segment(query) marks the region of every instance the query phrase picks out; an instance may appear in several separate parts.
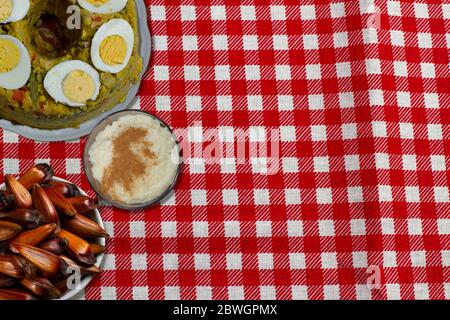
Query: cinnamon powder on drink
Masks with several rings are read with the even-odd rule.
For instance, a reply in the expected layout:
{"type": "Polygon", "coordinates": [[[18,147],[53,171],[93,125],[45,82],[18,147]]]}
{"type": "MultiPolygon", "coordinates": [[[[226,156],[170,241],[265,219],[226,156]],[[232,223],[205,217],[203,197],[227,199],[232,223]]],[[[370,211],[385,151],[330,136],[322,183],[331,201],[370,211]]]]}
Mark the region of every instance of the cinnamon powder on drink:
{"type": "Polygon", "coordinates": [[[148,168],[155,164],[156,155],[152,150],[152,144],[144,139],[149,132],[145,129],[132,127],[125,130],[113,140],[113,158],[111,163],[106,170],[102,180],[102,187],[113,199],[116,198],[114,188],[116,184],[121,185],[128,193],[133,191],[134,184],[141,176],[145,175],[148,168]]]}

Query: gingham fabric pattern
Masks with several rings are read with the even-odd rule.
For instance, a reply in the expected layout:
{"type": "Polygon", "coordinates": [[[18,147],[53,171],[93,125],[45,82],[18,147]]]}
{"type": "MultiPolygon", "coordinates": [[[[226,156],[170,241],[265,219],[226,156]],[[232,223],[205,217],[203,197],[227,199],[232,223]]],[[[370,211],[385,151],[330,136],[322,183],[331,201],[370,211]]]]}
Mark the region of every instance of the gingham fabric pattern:
{"type": "MultiPolygon", "coordinates": [[[[132,212],[101,208],[110,235],[103,273],[91,283],[80,298],[91,299],[450,299],[450,240],[449,159],[450,155],[449,92],[450,5],[444,1],[394,1],[196,0],[175,1],[147,0],[153,45],[152,64],[145,76],[138,107],[157,115],[169,123],[195,152],[187,156],[178,188],[161,205],[147,210],[132,212]],[[245,135],[248,150],[280,140],[272,146],[279,157],[249,157],[243,161],[232,153],[210,160],[203,152],[213,143],[233,149],[240,135],[245,135]],[[380,274],[380,286],[366,286],[373,269],[380,274]]],[[[17,174],[36,162],[48,161],[55,167],[57,174],[89,189],[80,161],[85,140],[63,143],[35,143],[3,130],[2,135],[0,173],[17,174]]]]}

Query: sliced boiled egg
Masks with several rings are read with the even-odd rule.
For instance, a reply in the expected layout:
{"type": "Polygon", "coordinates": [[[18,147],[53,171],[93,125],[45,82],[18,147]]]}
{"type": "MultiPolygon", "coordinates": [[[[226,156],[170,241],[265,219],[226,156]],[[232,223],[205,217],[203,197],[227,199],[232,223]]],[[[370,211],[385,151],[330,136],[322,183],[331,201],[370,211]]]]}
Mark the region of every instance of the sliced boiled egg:
{"type": "Polygon", "coordinates": [[[94,13],[103,14],[109,14],[119,12],[123,10],[127,4],[127,0],[78,0],[79,5],[84,9],[94,13]]]}
{"type": "Polygon", "coordinates": [[[72,107],[81,107],[86,105],[88,101],[95,101],[99,94],[101,82],[98,72],[91,65],[79,60],[68,60],[57,65],[48,71],[44,79],[44,87],[49,95],[57,102],[72,107]]]}
{"type": "Polygon", "coordinates": [[[91,46],[91,59],[95,67],[99,70],[110,73],[117,73],[123,70],[127,66],[132,54],[134,46],[134,31],[130,24],[125,19],[113,19],[100,27],[93,38],[91,46]]]}
{"type": "Polygon", "coordinates": [[[26,16],[29,10],[30,6],[30,0],[0,0],[0,23],[2,24],[20,21],[26,16]]]}
{"type": "Polygon", "coordinates": [[[28,51],[21,41],[12,36],[6,35],[0,35],[0,87],[9,90],[19,89],[27,83],[30,77],[31,71],[31,60],[28,51]]]}

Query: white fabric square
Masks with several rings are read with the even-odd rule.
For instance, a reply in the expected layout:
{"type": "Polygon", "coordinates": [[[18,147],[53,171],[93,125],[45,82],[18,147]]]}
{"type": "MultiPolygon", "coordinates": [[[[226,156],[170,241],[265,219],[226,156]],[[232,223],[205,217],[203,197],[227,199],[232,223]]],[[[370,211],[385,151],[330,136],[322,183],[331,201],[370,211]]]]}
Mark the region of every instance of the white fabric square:
{"type": "Polygon", "coordinates": [[[163,254],[163,266],[164,270],[178,270],[178,254],[163,254]]]}
{"type": "Polygon", "coordinates": [[[400,2],[396,1],[388,1],[387,3],[388,13],[389,15],[394,16],[401,16],[401,6],[400,2]]]}
{"type": "Polygon", "coordinates": [[[145,222],[141,221],[133,221],[129,223],[130,229],[130,237],[135,238],[144,238],[145,236],[145,222]]]}
{"type": "Polygon", "coordinates": [[[66,174],[70,175],[71,174],[80,174],[81,172],[81,163],[80,159],[66,159],[66,174]]]}
{"type": "Polygon", "coordinates": [[[180,7],[181,13],[181,21],[195,21],[196,19],[196,7],[194,6],[182,6],[180,7]]]}
{"type": "Polygon", "coordinates": [[[383,254],[383,266],[388,268],[393,267],[397,267],[396,251],[384,251],[383,254]]]}
{"type": "Polygon", "coordinates": [[[421,70],[422,78],[434,78],[436,77],[434,64],[432,63],[421,63],[421,70]]]}
{"type": "Polygon", "coordinates": [[[334,47],[337,48],[344,48],[348,47],[348,33],[346,32],[339,32],[333,34],[333,39],[334,47]]]}
{"type": "MultiPolygon", "coordinates": [[[[301,285],[303,286],[292,286],[292,299],[295,300],[308,300],[308,293],[307,286],[301,285]]],[[[450,293],[450,290],[449,291],[450,293]]],[[[449,295],[450,297],[450,294],[449,295]]]]}
{"type": "Polygon", "coordinates": [[[289,254],[290,268],[293,270],[305,269],[306,267],[305,253],[291,253],[289,254]]]}
{"type": "Polygon", "coordinates": [[[208,270],[211,268],[210,261],[210,255],[208,254],[194,254],[194,261],[195,269],[198,270],[208,270]]]}
{"type": "Polygon", "coordinates": [[[147,270],[148,266],[147,265],[147,255],[145,254],[132,254],[131,257],[132,266],[132,270],[147,270]]]}
{"type": "Polygon", "coordinates": [[[357,125],[353,123],[349,123],[351,124],[343,124],[341,128],[342,128],[342,135],[344,140],[349,140],[356,139],[358,135],[357,132],[357,125]]]}
{"type": "Polygon", "coordinates": [[[13,132],[4,130],[3,133],[3,143],[18,143],[19,141],[19,135],[13,132]]]}
{"type": "Polygon", "coordinates": [[[410,93],[408,92],[397,92],[397,103],[399,107],[410,107],[411,105],[410,93]]]}
{"type": "Polygon", "coordinates": [[[356,268],[366,268],[368,267],[367,252],[357,251],[352,253],[353,267],[356,268]]]}
{"type": "Polygon", "coordinates": [[[387,299],[390,300],[399,300],[401,299],[400,286],[399,284],[386,284],[385,287],[386,287],[386,291],[387,299]]]}
{"type": "Polygon", "coordinates": [[[419,48],[426,48],[428,49],[433,47],[432,41],[432,37],[430,33],[418,33],[417,36],[418,44],[419,48]]]}
{"type": "Polygon", "coordinates": [[[161,81],[165,81],[169,80],[169,66],[154,66],[153,69],[154,76],[155,80],[161,81]]]}
{"type": "Polygon", "coordinates": [[[154,21],[162,21],[166,20],[166,17],[165,6],[152,6],[150,7],[150,11],[151,19],[154,21]]]}
{"type": "Polygon", "coordinates": [[[263,109],[263,100],[262,96],[258,95],[249,95],[251,96],[247,96],[247,101],[248,109],[252,111],[262,111],[263,109]]]}
{"type": "Polygon", "coordinates": [[[287,221],[288,235],[290,237],[299,237],[303,236],[303,223],[302,221],[290,220],[291,221],[287,221]]]}
{"type": "Polygon", "coordinates": [[[318,188],[316,191],[316,195],[318,204],[331,204],[332,202],[332,192],[331,188],[318,188]]]}
{"type": "Polygon", "coordinates": [[[378,190],[379,198],[380,202],[391,202],[393,201],[392,194],[391,186],[381,185],[379,187],[378,185],[378,190]]]}
{"type": "Polygon", "coordinates": [[[275,286],[261,286],[260,289],[260,296],[261,300],[275,300],[276,298],[276,290],[275,286]]]}
{"type": "Polygon", "coordinates": [[[203,129],[204,128],[195,126],[196,127],[189,127],[188,130],[188,140],[191,142],[203,142],[203,129]]]}
{"type": "Polygon", "coordinates": [[[395,227],[394,220],[391,218],[382,218],[381,221],[382,234],[387,235],[391,235],[395,234],[395,227]]]}
{"type": "Polygon", "coordinates": [[[406,171],[410,170],[414,171],[417,170],[416,157],[416,155],[410,155],[404,154],[406,155],[402,155],[402,158],[403,170],[407,170],[406,171]]]}
{"type": "Polygon", "coordinates": [[[343,3],[334,3],[330,4],[331,13],[331,17],[334,18],[340,18],[345,17],[346,13],[345,8],[345,3],[341,2],[343,3]]]}
{"type": "Polygon", "coordinates": [[[213,35],[213,49],[218,51],[223,50],[228,50],[228,37],[225,35],[213,35]]]}
{"type": "Polygon", "coordinates": [[[305,66],[306,70],[306,78],[309,80],[318,80],[322,78],[321,71],[321,65],[319,64],[309,64],[305,66]]]}
{"type": "Polygon", "coordinates": [[[367,74],[381,74],[382,72],[381,67],[381,63],[379,59],[369,59],[365,61],[365,62],[367,74]]]}
{"type": "Polygon", "coordinates": [[[431,155],[430,158],[432,171],[445,171],[447,170],[446,165],[445,156],[441,155],[431,155]]]}
{"type": "Polygon", "coordinates": [[[230,190],[223,190],[222,192],[223,200],[223,204],[226,205],[234,206],[239,204],[238,195],[238,191],[234,189],[230,190]]]}
{"type": "Polygon", "coordinates": [[[231,238],[240,237],[240,222],[238,221],[225,221],[224,224],[224,229],[225,237],[231,238]]]}
{"type": "Polygon", "coordinates": [[[405,46],[404,39],[404,35],[402,31],[396,30],[391,30],[390,33],[391,39],[391,43],[395,46],[399,46],[403,47],[405,46]]]}
{"type": "Polygon", "coordinates": [[[197,299],[200,300],[212,300],[212,288],[207,286],[198,286],[200,287],[196,287],[196,291],[197,299]]]}
{"type": "Polygon", "coordinates": [[[324,109],[324,97],[322,94],[318,94],[316,95],[309,95],[308,98],[309,109],[312,110],[320,110],[324,109]]]}
{"type": "Polygon", "coordinates": [[[359,155],[346,155],[344,158],[345,166],[345,170],[348,171],[355,171],[360,170],[360,166],[359,155]]]}
{"type": "Polygon", "coordinates": [[[188,51],[194,51],[198,50],[198,41],[197,36],[183,36],[182,39],[183,50],[188,51]]]}
{"type": "Polygon", "coordinates": [[[281,111],[290,111],[294,110],[294,103],[293,96],[289,95],[279,95],[278,98],[278,109],[281,111]]]}
{"type": "Polygon", "coordinates": [[[311,131],[312,141],[326,141],[327,139],[327,133],[326,126],[324,125],[314,125],[312,126],[311,127],[311,131]]]}
{"type": "Polygon", "coordinates": [[[383,91],[381,90],[369,90],[369,104],[372,106],[383,106],[384,104],[384,100],[383,91]]]}
{"type": "Polygon", "coordinates": [[[422,224],[421,219],[417,219],[409,219],[407,220],[408,230],[408,234],[413,235],[422,235],[422,224]]]}
{"type": "Polygon", "coordinates": [[[296,205],[301,203],[300,192],[300,190],[298,189],[286,189],[285,192],[285,203],[288,205],[296,205]]]}
{"type": "Polygon", "coordinates": [[[256,224],[256,236],[259,237],[267,237],[267,238],[272,236],[272,226],[271,221],[257,221],[256,224]]]}
{"type": "Polygon", "coordinates": [[[244,288],[241,286],[231,286],[229,287],[228,288],[228,294],[229,300],[233,301],[234,300],[244,300],[244,288]]]}
{"type": "Polygon", "coordinates": [[[207,221],[194,221],[193,224],[193,236],[196,238],[207,238],[209,235],[209,225],[207,221]]]}
{"type": "Polygon", "coordinates": [[[105,256],[102,268],[104,270],[116,270],[116,259],[114,254],[105,254],[105,256]]]}
{"type": "Polygon", "coordinates": [[[330,170],[329,165],[329,161],[328,157],[315,157],[313,158],[314,166],[314,172],[329,172],[330,170]]]}
{"type": "Polygon", "coordinates": [[[324,293],[324,299],[327,300],[339,300],[340,298],[340,290],[338,285],[326,285],[323,287],[324,293]]]}
{"type": "Polygon", "coordinates": [[[243,38],[243,46],[244,50],[249,50],[247,51],[253,50],[257,50],[259,49],[258,40],[258,36],[254,35],[244,35],[243,38]]]}
{"type": "Polygon", "coordinates": [[[7,158],[3,159],[3,172],[6,176],[6,174],[13,175],[17,175],[20,173],[19,164],[19,160],[17,159],[12,159],[7,158]]]}
{"type": "Polygon", "coordinates": [[[414,3],[414,7],[415,17],[418,18],[429,18],[428,9],[428,7],[426,3],[414,3]]]}
{"type": "Polygon", "coordinates": [[[227,270],[242,270],[242,256],[239,252],[238,254],[226,254],[227,268],[227,270]]]}
{"type": "Polygon", "coordinates": [[[202,109],[202,100],[201,96],[187,96],[186,99],[186,107],[188,111],[201,111],[202,109]]]}
{"type": "Polygon", "coordinates": [[[351,219],[350,222],[351,235],[355,236],[359,236],[366,235],[366,227],[365,220],[363,219],[351,219]]]}
{"type": "Polygon", "coordinates": [[[332,220],[319,220],[318,224],[319,230],[319,235],[322,236],[331,236],[329,237],[335,236],[334,223],[334,221],[332,220]]]}
{"type": "Polygon", "coordinates": [[[390,166],[389,155],[384,153],[376,153],[375,156],[375,161],[376,169],[390,169],[390,166]]]}
{"type": "Polygon", "coordinates": [[[286,20],[286,15],[285,6],[270,6],[271,20],[276,21],[282,21],[286,20]]]}
{"type": "Polygon", "coordinates": [[[428,284],[426,283],[415,283],[414,286],[414,291],[415,299],[420,300],[429,300],[429,293],[428,284]]]}
{"type": "Polygon", "coordinates": [[[372,122],[372,130],[374,137],[387,137],[387,127],[385,122],[379,121],[376,121],[372,122]]]}
{"type": "Polygon", "coordinates": [[[337,267],[337,262],[336,253],[332,252],[323,252],[325,253],[321,253],[321,256],[322,268],[327,269],[336,269],[337,267]]]}
{"type": "Polygon", "coordinates": [[[420,197],[419,188],[416,186],[409,186],[405,187],[405,192],[406,202],[415,203],[421,202],[420,201],[420,197]]]}
{"type": "Polygon", "coordinates": [[[230,66],[228,65],[216,65],[215,68],[215,79],[219,81],[223,80],[226,81],[230,80],[230,66]]]}
{"type": "Polygon", "coordinates": [[[296,140],[296,128],[293,126],[281,126],[280,129],[280,137],[281,141],[286,142],[295,142],[296,140]]]}
{"type": "Polygon", "coordinates": [[[407,61],[394,61],[393,66],[394,64],[394,75],[403,77],[407,77],[408,75],[407,61]]]}
{"type": "Polygon", "coordinates": [[[449,191],[448,187],[434,187],[434,197],[436,202],[449,202],[449,191]]]}
{"type": "Polygon", "coordinates": [[[155,106],[156,110],[161,111],[170,111],[171,109],[171,100],[170,96],[156,96],[155,99],[155,106]]]}
{"type": "Polygon", "coordinates": [[[195,206],[205,206],[207,203],[207,195],[206,190],[191,190],[191,197],[192,205],[195,206]]]}
{"type": "Polygon", "coordinates": [[[437,93],[424,93],[424,99],[425,107],[428,108],[439,108],[439,97],[437,93]]]}
{"type": "Polygon", "coordinates": [[[399,123],[400,134],[400,138],[405,139],[414,139],[414,128],[412,123],[399,123]]]}
{"type": "Polygon", "coordinates": [[[173,238],[177,237],[177,222],[175,221],[165,221],[161,222],[161,233],[163,238],[173,238]]]}
{"type": "Polygon", "coordinates": [[[307,35],[303,35],[303,46],[305,50],[315,50],[319,49],[319,45],[318,36],[315,34],[305,34],[307,35]]]}
{"type": "Polygon", "coordinates": [[[133,300],[138,300],[136,301],[142,300],[140,301],[145,301],[149,300],[148,289],[148,287],[137,287],[133,286],[132,290],[133,300]]]}
{"type": "Polygon", "coordinates": [[[348,187],[347,190],[348,199],[349,203],[359,203],[363,202],[364,198],[363,195],[363,191],[362,187],[348,187]]]}
{"type": "Polygon", "coordinates": [[[223,111],[231,111],[232,109],[232,97],[230,96],[217,96],[216,100],[217,102],[217,106],[218,110],[223,111]]]}
{"type": "Polygon", "coordinates": [[[116,288],[114,287],[101,287],[101,300],[117,300],[116,288]]]}
{"type": "Polygon", "coordinates": [[[245,67],[245,71],[246,79],[249,80],[260,80],[260,69],[259,65],[246,65],[245,67]]]}
{"type": "Polygon", "coordinates": [[[428,124],[427,126],[428,138],[431,140],[441,140],[443,139],[442,126],[441,124],[428,124]]]}
{"type": "Polygon", "coordinates": [[[410,254],[411,261],[411,265],[414,267],[425,267],[426,265],[426,256],[425,251],[412,251],[410,254]]]}
{"type": "Polygon", "coordinates": [[[232,173],[236,173],[236,160],[233,158],[222,158],[220,161],[221,169],[221,173],[226,173],[230,174],[232,173]]]}
{"type": "Polygon", "coordinates": [[[203,158],[190,158],[189,161],[189,169],[191,174],[201,174],[205,173],[205,159],[203,158]]]}
{"type": "Polygon", "coordinates": [[[272,270],[274,267],[273,258],[273,254],[269,253],[259,253],[258,256],[258,266],[260,270],[272,270]]]}
{"type": "Polygon", "coordinates": [[[298,159],[294,157],[288,157],[290,158],[285,157],[287,158],[282,158],[282,162],[283,170],[285,173],[297,173],[299,169],[298,168],[298,159]]]}
{"type": "Polygon", "coordinates": [[[241,11],[241,19],[245,21],[255,21],[256,19],[256,14],[255,7],[253,6],[249,6],[245,5],[247,6],[242,6],[240,7],[241,11]]]}
{"type": "Polygon", "coordinates": [[[291,69],[289,65],[276,65],[275,67],[276,79],[279,80],[291,80],[291,69]]]}
{"type": "Polygon", "coordinates": [[[337,77],[339,78],[350,77],[352,73],[351,72],[351,66],[350,62],[344,62],[340,63],[336,63],[336,67],[337,77]]]}
{"type": "Polygon", "coordinates": [[[235,141],[235,137],[234,128],[230,126],[222,126],[218,128],[219,141],[222,142],[226,142],[230,143],[235,141]]]}
{"type": "Polygon", "coordinates": [[[165,287],[164,288],[165,296],[165,300],[173,301],[177,301],[180,300],[180,287],[176,286],[167,286],[165,287]]]}
{"type": "Polygon", "coordinates": [[[226,7],[224,6],[211,6],[210,11],[211,9],[211,20],[216,20],[214,21],[221,20],[225,20],[227,19],[226,14],[226,7]]]}
{"type": "Polygon", "coordinates": [[[301,7],[300,5],[301,19],[304,20],[313,20],[316,18],[315,7],[314,5],[302,5],[301,7]]]}
{"type": "Polygon", "coordinates": [[[346,92],[344,93],[339,93],[339,103],[341,108],[353,108],[355,104],[354,103],[354,96],[352,92],[346,92]]]}
{"type": "Polygon", "coordinates": [[[167,43],[168,37],[166,36],[153,36],[153,50],[158,51],[167,51],[168,49],[168,41],[167,43]]]}
{"type": "Polygon", "coordinates": [[[371,28],[369,29],[363,29],[363,43],[366,44],[377,44],[378,42],[378,38],[377,31],[375,28],[371,28]]]}
{"type": "Polygon", "coordinates": [[[289,43],[288,36],[286,35],[272,35],[274,51],[275,50],[289,50],[289,43]]]}

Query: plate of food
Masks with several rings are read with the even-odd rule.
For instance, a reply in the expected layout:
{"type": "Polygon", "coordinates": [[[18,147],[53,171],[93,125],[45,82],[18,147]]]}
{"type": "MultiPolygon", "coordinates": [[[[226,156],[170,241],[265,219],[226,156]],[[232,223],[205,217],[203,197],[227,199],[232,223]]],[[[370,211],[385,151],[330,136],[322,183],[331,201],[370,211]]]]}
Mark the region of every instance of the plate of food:
{"type": "Polygon", "coordinates": [[[135,102],[143,75],[149,64],[151,48],[151,39],[147,21],[147,11],[143,0],[117,0],[111,1],[79,0],[6,0],[0,18],[1,29],[0,34],[0,95],[0,127],[34,140],[43,141],[65,141],[85,136],[102,120],[111,114],[127,108],[135,102]]]}
{"type": "Polygon", "coordinates": [[[0,300],[62,299],[67,300],[72,298],[83,290],[95,276],[101,272],[100,268],[104,257],[107,235],[98,208],[98,200],[89,198],[80,188],[65,180],[53,176],[53,170],[46,164],[36,164],[17,178],[6,174],[4,184],[0,186],[0,300]]]}

